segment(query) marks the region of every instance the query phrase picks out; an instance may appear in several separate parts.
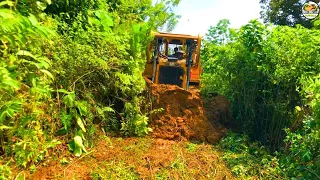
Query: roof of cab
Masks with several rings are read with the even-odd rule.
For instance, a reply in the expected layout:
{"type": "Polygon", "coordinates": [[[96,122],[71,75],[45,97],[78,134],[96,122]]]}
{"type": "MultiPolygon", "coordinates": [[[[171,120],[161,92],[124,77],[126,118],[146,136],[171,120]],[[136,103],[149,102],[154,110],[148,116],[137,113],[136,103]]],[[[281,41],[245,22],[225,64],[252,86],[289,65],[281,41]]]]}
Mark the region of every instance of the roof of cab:
{"type": "Polygon", "coordinates": [[[154,36],[157,37],[173,38],[182,39],[197,39],[201,36],[200,35],[196,36],[194,36],[183,34],[179,34],[167,33],[157,32],[153,32],[154,36]]]}

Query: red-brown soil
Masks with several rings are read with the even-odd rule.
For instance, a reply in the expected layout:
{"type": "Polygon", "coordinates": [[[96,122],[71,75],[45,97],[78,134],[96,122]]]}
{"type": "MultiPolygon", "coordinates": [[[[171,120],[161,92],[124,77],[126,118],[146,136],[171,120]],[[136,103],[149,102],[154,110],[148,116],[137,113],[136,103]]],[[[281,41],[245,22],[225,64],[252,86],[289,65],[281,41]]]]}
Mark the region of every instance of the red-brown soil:
{"type": "Polygon", "coordinates": [[[216,143],[225,135],[226,129],[219,124],[230,120],[230,104],[227,99],[221,96],[216,96],[205,101],[201,97],[197,89],[186,91],[176,86],[168,85],[156,85],[147,80],[150,95],[154,100],[152,109],[164,108],[162,112],[152,114],[149,121],[150,125],[153,130],[149,137],[141,138],[124,138],[108,137],[103,134],[92,149],[88,148],[88,153],[83,155],[79,158],[74,157],[68,150],[66,144],[61,145],[52,152],[52,156],[36,168],[38,169],[31,175],[28,171],[20,172],[20,177],[26,177],[26,179],[103,179],[157,179],[199,179],[233,179],[232,175],[224,163],[219,157],[219,152],[217,152],[211,144],[216,143]],[[67,160],[68,164],[63,164],[63,159],[67,160]],[[190,140],[196,144],[193,144],[185,140],[190,140]],[[195,143],[205,142],[200,144],[195,143]]]}
{"type": "Polygon", "coordinates": [[[233,179],[233,176],[220,158],[218,152],[214,150],[211,145],[201,144],[197,144],[193,150],[188,148],[191,143],[184,141],[175,141],[150,138],[110,138],[100,140],[98,144],[86,154],[79,158],[71,158],[69,154],[57,157],[57,160],[47,160],[45,163],[38,167],[36,172],[30,175],[28,172],[22,172],[21,176],[26,175],[26,179],[44,180],[45,179],[93,179],[94,175],[99,174],[104,179],[125,179],[129,177],[119,171],[124,170],[128,173],[133,173],[138,179],[157,179],[154,177],[160,177],[164,179],[233,179]],[[60,161],[64,156],[70,163],[63,165],[60,161]]]}
{"type": "Polygon", "coordinates": [[[204,100],[201,98],[199,90],[193,89],[187,91],[174,85],[152,84],[152,82],[146,79],[150,91],[154,100],[153,105],[153,109],[158,109],[163,108],[163,111],[151,115],[149,123],[151,128],[153,129],[152,137],[173,140],[192,140],[211,143],[216,143],[226,134],[226,129],[219,124],[219,122],[223,116],[231,114],[228,112],[230,104],[223,96],[217,96],[212,98],[207,102],[208,108],[205,108],[204,100]]]}

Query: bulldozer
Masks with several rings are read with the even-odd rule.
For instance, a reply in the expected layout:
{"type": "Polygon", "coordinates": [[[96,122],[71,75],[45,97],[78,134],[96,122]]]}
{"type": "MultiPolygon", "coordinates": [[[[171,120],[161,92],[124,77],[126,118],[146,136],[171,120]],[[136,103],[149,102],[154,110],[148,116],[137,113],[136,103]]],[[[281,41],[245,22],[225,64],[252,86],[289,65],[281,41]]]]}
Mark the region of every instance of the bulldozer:
{"type": "Polygon", "coordinates": [[[148,44],[147,49],[147,61],[144,73],[144,76],[150,79],[153,83],[158,84],[165,84],[176,85],[186,90],[189,90],[190,85],[199,86],[200,82],[200,75],[202,71],[200,64],[200,55],[201,39],[200,35],[196,36],[181,34],[164,33],[158,32],[153,32],[153,40],[148,44]]]}

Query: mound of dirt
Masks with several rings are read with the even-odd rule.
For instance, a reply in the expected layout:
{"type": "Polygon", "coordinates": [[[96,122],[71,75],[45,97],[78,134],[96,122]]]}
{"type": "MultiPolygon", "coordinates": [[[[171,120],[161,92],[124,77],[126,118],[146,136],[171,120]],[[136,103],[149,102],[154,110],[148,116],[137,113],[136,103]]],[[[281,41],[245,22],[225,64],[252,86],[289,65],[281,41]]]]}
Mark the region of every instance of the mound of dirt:
{"type": "Polygon", "coordinates": [[[205,103],[206,115],[208,119],[213,121],[217,121],[222,124],[225,125],[229,123],[234,123],[234,120],[232,116],[231,108],[231,104],[226,97],[219,95],[217,95],[213,97],[206,100],[205,103]]]}
{"type": "MultiPolygon", "coordinates": [[[[219,122],[220,114],[223,114],[229,102],[220,102],[218,103],[226,103],[223,105],[215,106],[215,108],[206,108],[210,112],[206,112],[203,99],[201,98],[199,90],[195,89],[191,89],[189,92],[177,86],[173,85],[153,84],[150,80],[146,79],[150,91],[154,100],[153,105],[153,109],[158,109],[163,108],[163,111],[150,115],[150,127],[154,130],[151,134],[152,137],[172,140],[192,140],[211,143],[217,143],[226,133],[226,129],[217,122],[219,122]],[[209,116],[210,120],[206,117],[209,116]]],[[[211,102],[217,102],[219,101],[214,100],[211,102]]]]}

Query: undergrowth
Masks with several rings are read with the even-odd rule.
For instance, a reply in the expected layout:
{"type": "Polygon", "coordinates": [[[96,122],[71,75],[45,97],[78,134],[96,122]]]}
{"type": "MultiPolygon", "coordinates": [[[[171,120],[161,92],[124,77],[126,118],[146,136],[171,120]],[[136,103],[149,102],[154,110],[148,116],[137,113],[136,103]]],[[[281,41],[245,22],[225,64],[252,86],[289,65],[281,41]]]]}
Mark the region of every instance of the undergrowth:
{"type": "MultiPolygon", "coordinates": [[[[0,1],[0,163],[0,179],[12,178],[12,166],[35,171],[37,166],[49,156],[52,149],[60,144],[67,145],[77,158],[92,147],[97,132],[102,131],[106,134],[129,136],[144,136],[152,130],[148,128],[148,117],[151,112],[150,100],[144,97],[145,83],[142,74],[145,63],[145,51],[148,41],[152,39],[150,32],[154,30],[172,30],[177,23],[178,17],[171,8],[179,4],[180,0],[162,0],[155,3],[151,0],[143,0],[138,3],[134,0],[122,1],[105,0],[91,1],[52,1],[48,0],[12,1],[0,1]]],[[[294,28],[283,26],[274,27],[266,26],[255,20],[251,21],[237,30],[228,28],[229,22],[223,19],[216,27],[210,28],[202,49],[203,74],[202,75],[203,93],[217,92],[229,98],[232,102],[234,117],[246,135],[240,136],[232,133],[220,142],[220,148],[225,151],[223,157],[228,163],[233,173],[242,178],[255,177],[265,179],[293,178],[302,179],[320,179],[320,155],[320,108],[319,48],[320,42],[318,29],[308,29],[298,26],[294,28]],[[260,142],[253,144],[251,140],[260,142]]],[[[127,178],[135,178],[135,174],[124,164],[110,164],[117,169],[107,169],[91,173],[94,178],[114,177],[114,173],[127,178]]],[[[169,168],[157,175],[165,178],[168,171],[172,170],[187,179],[188,173],[183,157],[178,157],[169,168]]],[[[195,144],[188,144],[187,149],[191,152],[197,151],[195,144]]]]}
{"type": "Polygon", "coordinates": [[[247,179],[253,178],[264,179],[315,179],[319,178],[318,171],[319,173],[319,162],[318,149],[314,147],[318,145],[317,139],[314,136],[319,136],[317,131],[310,131],[310,126],[311,119],[304,121],[304,129],[305,133],[289,133],[284,141],[288,143],[287,149],[277,152],[272,152],[266,147],[259,142],[253,142],[247,135],[230,132],[226,137],[222,139],[218,145],[218,147],[222,152],[222,158],[227,164],[234,175],[240,178],[247,179]]]}
{"type": "Polygon", "coordinates": [[[114,163],[116,162],[105,162],[103,167],[100,167],[96,169],[91,173],[91,177],[93,180],[108,179],[120,179],[133,180],[137,180],[139,179],[138,175],[134,172],[134,168],[129,166],[122,162],[114,163]]]}
{"type": "Polygon", "coordinates": [[[265,25],[256,20],[251,21],[239,29],[233,29],[228,27],[230,23],[228,20],[221,20],[217,25],[210,28],[205,38],[202,54],[203,73],[201,78],[203,85],[202,94],[208,94],[214,92],[225,96],[231,101],[234,120],[238,130],[247,135],[243,136],[232,134],[221,142],[221,147],[226,150],[224,157],[234,173],[240,177],[255,177],[267,179],[283,178],[288,179],[319,179],[319,150],[320,146],[319,129],[319,79],[320,61],[319,46],[320,42],[318,29],[308,29],[300,26],[294,27],[265,25]]]}
{"type": "Polygon", "coordinates": [[[180,1],[160,1],[154,4],[150,0],[146,0],[136,3],[132,0],[128,1],[112,1],[108,0],[90,1],[50,1],[46,0],[14,1],[0,1],[0,131],[1,175],[10,176],[10,167],[28,168],[34,171],[36,166],[49,156],[52,149],[58,145],[67,143],[70,150],[78,157],[89,148],[92,148],[93,142],[98,131],[102,131],[107,134],[114,134],[126,136],[142,136],[149,133],[148,120],[149,101],[144,98],[145,84],[142,74],[145,60],[145,49],[150,36],[150,31],[165,27],[172,29],[176,23],[177,16],[173,13],[171,7],[177,5],[180,1]]]}
{"type": "Polygon", "coordinates": [[[271,154],[267,147],[265,147],[258,142],[251,142],[247,135],[242,135],[230,132],[226,137],[222,139],[218,146],[223,152],[222,159],[227,163],[233,174],[240,178],[247,179],[254,177],[260,179],[284,179],[281,169],[279,165],[279,159],[271,154]]]}

